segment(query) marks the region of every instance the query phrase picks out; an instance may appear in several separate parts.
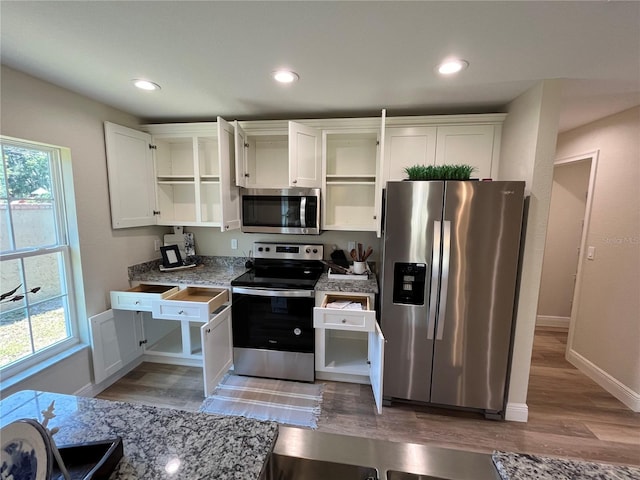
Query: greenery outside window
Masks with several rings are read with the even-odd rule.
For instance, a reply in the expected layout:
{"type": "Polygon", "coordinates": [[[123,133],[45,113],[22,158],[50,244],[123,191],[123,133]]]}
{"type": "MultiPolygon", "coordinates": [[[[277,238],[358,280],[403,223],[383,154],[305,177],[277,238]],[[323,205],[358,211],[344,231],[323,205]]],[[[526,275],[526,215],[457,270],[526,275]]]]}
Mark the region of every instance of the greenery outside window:
{"type": "Polygon", "coordinates": [[[2,160],[0,174],[0,372],[5,378],[13,375],[69,348],[73,344],[78,343],[77,323],[74,304],[71,259],[62,176],[61,149],[0,137],[2,160]]]}

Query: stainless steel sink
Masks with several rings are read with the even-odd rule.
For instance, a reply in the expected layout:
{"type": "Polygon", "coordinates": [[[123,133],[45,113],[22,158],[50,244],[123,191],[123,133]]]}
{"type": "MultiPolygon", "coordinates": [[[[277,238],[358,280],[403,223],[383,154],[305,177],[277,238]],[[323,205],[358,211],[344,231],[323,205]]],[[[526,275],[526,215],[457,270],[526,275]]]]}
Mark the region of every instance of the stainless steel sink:
{"type": "Polygon", "coordinates": [[[427,475],[416,474],[412,473],[390,470],[386,472],[386,479],[389,480],[448,480],[446,478],[427,475]]]}
{"type": "Polygon", "coordinates": [[[376,469],[370,467],[294,457],[273,453],[268,461],[265,480],[293,480],[297,479],[312,480],[340,479],[361,480],[378,480],[378,473],[376,469]]]}
{"type": "Polygon", "coordinates": [[[490,454],[470,452],[417,444],[392,442],[378,439],[340,435],[290,427],[281,426],[273,451],[264,469],[264,480],[320,480],[499,480],[500,476],[494,466],[490,454]]]}

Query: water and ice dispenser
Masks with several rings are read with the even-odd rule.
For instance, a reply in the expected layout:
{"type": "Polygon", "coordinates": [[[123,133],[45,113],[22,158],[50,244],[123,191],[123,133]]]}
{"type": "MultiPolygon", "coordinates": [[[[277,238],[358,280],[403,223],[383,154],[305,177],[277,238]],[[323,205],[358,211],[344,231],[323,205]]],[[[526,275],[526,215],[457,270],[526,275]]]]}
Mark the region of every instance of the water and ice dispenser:
{"type": "Polygon", "coordinates": [[[425,263],[394,263],[394,270],[393,295],[393,303],[398,304],[419,305],[423,305],[425,300],[425,286],[427,266],[425,263]]]}

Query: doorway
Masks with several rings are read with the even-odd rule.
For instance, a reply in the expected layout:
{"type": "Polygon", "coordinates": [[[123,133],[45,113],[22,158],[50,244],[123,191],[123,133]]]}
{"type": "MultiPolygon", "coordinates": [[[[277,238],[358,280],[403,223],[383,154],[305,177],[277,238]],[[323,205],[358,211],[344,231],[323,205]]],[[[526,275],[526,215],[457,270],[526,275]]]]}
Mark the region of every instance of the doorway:
{"type": "Polygon", "coordinates": [[[588,220],[587,213],[591,181],[595,171],[596,152],[582,156],[559,160],[555,163],[549,216],[538,305],[536,327],[557,327],[568,330],[577,284],[579,261],[588,220]]]}

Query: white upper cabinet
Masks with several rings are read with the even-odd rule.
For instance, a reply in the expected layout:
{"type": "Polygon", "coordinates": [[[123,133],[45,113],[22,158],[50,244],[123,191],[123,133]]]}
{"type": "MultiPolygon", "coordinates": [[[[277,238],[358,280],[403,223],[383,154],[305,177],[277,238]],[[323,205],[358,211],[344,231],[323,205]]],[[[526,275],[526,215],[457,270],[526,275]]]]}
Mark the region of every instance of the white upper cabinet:
{"type": "Polygon", "coordinates": [[[155,182],[153,158],[151,146],[151,135],[108,122],[105,122],[105,138],[112,223],[114,229],[152,225],[156,222],[154,214],[156,201],[155,194],[155,182]]]}
{"type": "Polygon", "coordinates": [[[438,127],[437,133],[435,165],[454,164],[467,164],[475,167],[472,178],[496,178],[500,137],[495,125],[453,125],[438,127]]]}
{"type": "Polygon", "coordinates": [[[384,138],[385,146],[382,172],[384,185],[388,181],[407,179],[405,168],[415,165],[469,164],[475,167],[472,178],[497,178],[502,126],[505,116],[501,114],[463,115],[388,118],[384,138]]]}
{"type": "Polygon", "coordinates": [[[323,203],[322,226],[323,230],[379,231],[380,225],[381,197],[382,191],[379,174],[381,158],[381,124],[379,119],[370,119],[367,123],[354,121],[351,125],[344,123],[334,128],[326,128],[323,132],[323,176],[322,191],[323,203]]]}
{"type": "Polygon", "coordinates": [[[314,188],[321,186],[321,175],[322,171],[321,156],[321,131],[315,128],[310,127],[294,122],[289,122],[288,129],[289,151],[289,183],[291,186],[314,188]]]}
{"type": "Polygon", "coordinates": [[[224,231],[240,228],[239,194],[235,182],[235,155],[233,126],[218,116],[218,122],[212,123],[146,125],[147,134],[105,122],[110,194],[114,228],[148,225],[218,226],[224,231]],[[151,215],[142,215],[146,209],[151,210],[151,215]]]}
{"type": "Polygon", "coordinates": [[[433,165],[436,157],[436,132],[437,128],[434,126],[411,126],[407,127],[387,127],[385,134],[385,145],[383,173],[383,177],[385,181],[406,179],[405,168],[418,164],[423,165],[433,165]]]}
{"type": "Polygon", "coordinates": [[[261,121],[240,123],[236,121],[234,125],[235,129],[236,177],[236,185],[247,188],[321,187],[321,131],[295,122],[261,121]]]}

